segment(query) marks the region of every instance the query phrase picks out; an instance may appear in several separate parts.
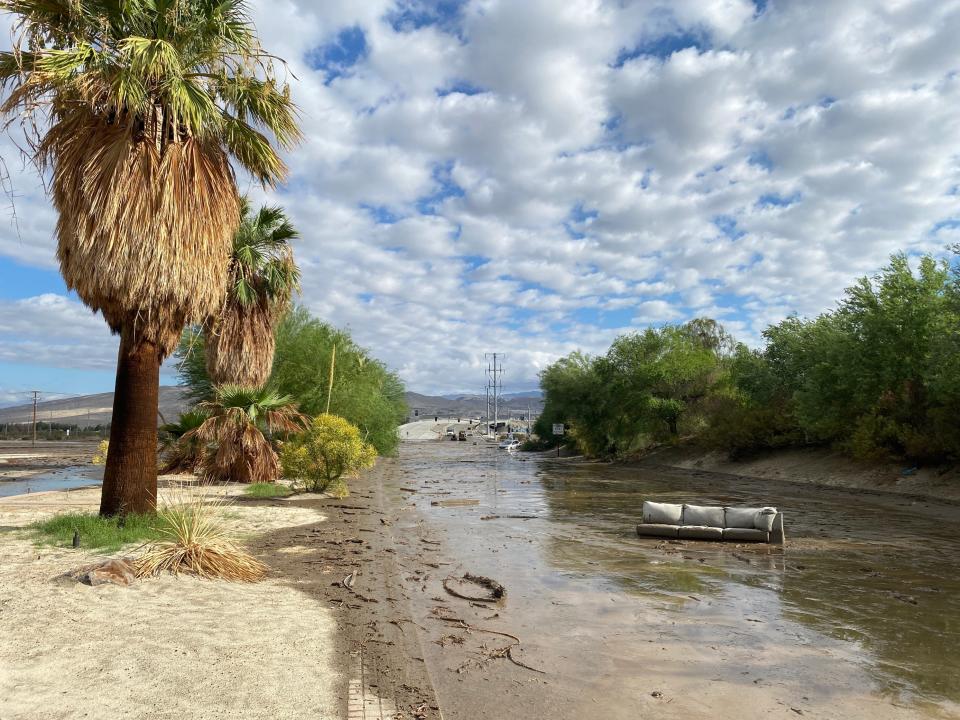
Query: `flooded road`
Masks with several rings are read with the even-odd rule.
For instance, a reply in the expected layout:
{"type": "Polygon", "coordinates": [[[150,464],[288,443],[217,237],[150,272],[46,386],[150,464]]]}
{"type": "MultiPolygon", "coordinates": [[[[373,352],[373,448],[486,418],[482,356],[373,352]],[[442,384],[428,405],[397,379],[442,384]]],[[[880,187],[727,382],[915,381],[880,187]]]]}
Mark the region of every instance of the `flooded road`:
{"type": "MultiPolygon", "coordinates": [[[[960,507],[899,497],[764,480],[749,480],[667,468],[614,466],[518,456],[469,442],[405,443],[385,491],[394,507],[408,507],[397,531],[408,537],[443,543],[443,573],[471,572],[496,578],[508,588],[507,600],[496,614],[476,614],[477,621],[499,622],[523,639],[523,661],[547,672],[518,679],[502,669],[470,674],[453,665],[444,643],[427,643],[425,650],[447,717],[504,717],[501,711],[464,701],[463,683],[484,682],[507,697],[537,705],[539,716],[625,718],[651,711],[661,717],[785,713],[785,717],[960,717],[960,507]],[[775,505],[785,514],[786,548],[637,538],[634,530],[643,499],[723,505],[775,505]]],[[[438,598],[425,584],[414,599],[426,624],[438,598]]]]}

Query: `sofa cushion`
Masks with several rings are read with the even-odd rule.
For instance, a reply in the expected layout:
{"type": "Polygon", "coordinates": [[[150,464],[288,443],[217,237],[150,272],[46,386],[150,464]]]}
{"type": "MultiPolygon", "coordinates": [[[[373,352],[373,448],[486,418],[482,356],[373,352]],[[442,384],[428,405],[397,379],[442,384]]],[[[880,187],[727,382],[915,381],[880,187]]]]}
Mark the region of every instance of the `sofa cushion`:
{"type": "Polygon", "coordinates": [[[699,526],[692,526],[684,525],[679,527],[678,532],[678,537],[688,539],[717,540],[721,540],[723,535],[723,529],[719,527],[699,526]]]}
{"type": "Polygon", "coordinates": [[[769,535],[766,531],[750,528],[733,527],[723,529],[723,540],[735,542],[769,542],[769,535]]]}
{"type": "Polygon", "coordinates": [[[704,526],[720,528],[724,528],[724,509],[721,507],[713,507],[690,505],[685,504],[683,507],[683,525],[698,526],[704,526]]]}
{"type": "Polygon", "coordinates": [[[761,508],[757,507],[725,507],[724,510],[725,515],[724,528],[741,528],[756,529],[756,515],[760,512],[761,508]]]}
{"type": "Polygon", "coordinates": [[[755,528],[769,533],[772,529],[774,520],[777,513],[776,508],[766,507],[761,509],[755,518],[755,528]]]}
{"type": "Polygon", "coordinates": [[[643,523],[647,523],[673,525],[677,525],[681,524],[683,506],[679,504],[658,503],[649,501],[644,501],[642,508],[642,517],[643,523]]]}
{"type": "Polygon", "coordinates": [[[637,525],[637,533],[639,536],[662,537],[666,537],[677,538],[679,526],[670,524],[644,523],[637,525]]]}

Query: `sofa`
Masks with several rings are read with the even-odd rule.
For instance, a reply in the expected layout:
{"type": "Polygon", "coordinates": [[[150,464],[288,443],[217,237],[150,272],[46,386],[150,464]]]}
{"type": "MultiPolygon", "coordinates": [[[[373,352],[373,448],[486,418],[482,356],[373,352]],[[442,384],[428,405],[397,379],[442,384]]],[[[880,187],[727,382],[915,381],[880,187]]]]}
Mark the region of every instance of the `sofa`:
{"type": "Polygon", "coordinates": [[[737,542],[760,542],[783,545],[785,540],[782,514],[772,507],[735,507],[661,503],[644,500],[642,508],[642,521],[637,526],[637,534],[642,537],[650,537],[737,542]]]}

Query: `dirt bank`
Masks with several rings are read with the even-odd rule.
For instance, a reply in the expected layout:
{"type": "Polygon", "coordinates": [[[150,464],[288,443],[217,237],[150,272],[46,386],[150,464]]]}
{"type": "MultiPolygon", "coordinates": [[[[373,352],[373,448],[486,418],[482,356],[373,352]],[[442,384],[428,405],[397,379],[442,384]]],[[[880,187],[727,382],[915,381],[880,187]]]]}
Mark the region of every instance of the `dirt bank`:
{"type": "Polygon", "coordinates": [[[706,450],[693,446],[686,445],[659,449],[636,463],[645,466],[663,466],[682,470],[701,471],[744,477],[796,482],[842,488],[859,489],[960,502],[960,470],[954,466],[939,468],[915,468],[903,465],[858,463],[837,452],[823,449],[796,449],[769,452],[746,460],[731,461],[724,453],[706,450]]]}

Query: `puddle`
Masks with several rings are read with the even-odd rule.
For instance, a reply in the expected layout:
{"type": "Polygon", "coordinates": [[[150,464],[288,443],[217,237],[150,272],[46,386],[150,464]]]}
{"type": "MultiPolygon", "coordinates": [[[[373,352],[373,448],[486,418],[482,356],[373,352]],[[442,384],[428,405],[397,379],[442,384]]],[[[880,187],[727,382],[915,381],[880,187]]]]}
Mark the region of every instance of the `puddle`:
{"type": "Polygon", "coordinates": [[[30,477],[13,480],[0,480],[0,497],[6,497],[31,493],[59,490],[65,490],[91,486],[97,486],[102,485],[103,467],[90,465],[88,466],[76,466],[60,468],[47,472],[34,475],[30,477]]]}

